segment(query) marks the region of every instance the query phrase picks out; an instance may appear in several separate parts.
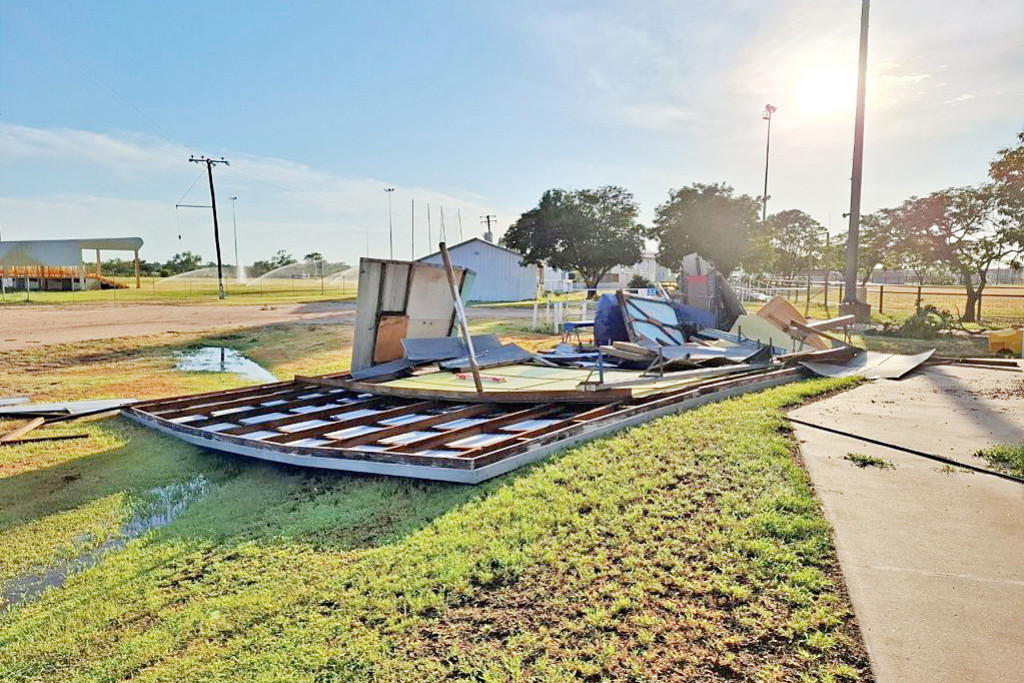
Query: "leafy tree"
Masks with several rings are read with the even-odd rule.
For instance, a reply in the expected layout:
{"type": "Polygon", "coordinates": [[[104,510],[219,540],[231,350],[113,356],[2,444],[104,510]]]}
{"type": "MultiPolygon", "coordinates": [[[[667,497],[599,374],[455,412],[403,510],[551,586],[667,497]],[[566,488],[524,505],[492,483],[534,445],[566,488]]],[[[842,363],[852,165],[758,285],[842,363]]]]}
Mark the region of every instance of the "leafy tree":
{"type": "Polygon", "coordinates": [[[184,251],[176,254],[167,261],[164,265],[164,269],[172,274],[178,274],[190,271],[199,268],[202,262],[201,256],[190,251],[184,251]]]}
{"type": "Polygon", "coordinates": [[[766,222],[765,230],[769,237],[768,246],[772,252],[773,272],[791,277],[800,272],[807,272],[819,265],[823,258],[827,242],[827,232],[825,228],[805,212],[795,209],[790,209],[769,216],[766,222]]]}
{"type": "Polygon", "coordinates": [[[671,191],[668,201],[657,208],[652,235],[659,240],[658,262],[678,271],[684,257],[695,252],[712,261],[721,273],[726,276],[736,268],[746,254],[750,238],[758,221],[759,204],[756,198],[746,195],[734,196],[732,187],[725,184],[697,184],[671,191]]]}
{"type": "Polygon", "coordinates": [[[641,261],[646,229],[636,222],[638,206],[630,192],[618,186],[604,186],[596,189],[567,190],[551,189],[544,193],[537,207],[521,215],[500,240],[503,245],[524,254],[523,264],[545,263],[554,268],[579,272],[588,289],[588,297],[594,297],[599,280],[616,265],[631,265],[641,261]]]}
{"type": "Polygon", "coordinates": [[[319,252],[312,252],[307,254],[302,258],[306,262],[310,262],[323,261],[324,259],[323,255],[319,252]]]}
{"type": "Polygon", "coordinates": [[[297,263],[297,260],[289,253],[284,250],[278,250],[270,260],[270,263],[273,268],[277,268],[297,263]]]}
{"type": "Polygon", "coordinates": [[[968,295],[962,318],[966,323],[979,320],[981,296],[987,283],[988,270],[995,264],[1009,260],[1015,267],[1024,242],[1024,227],[1005,210],[1000,189],[994,183],[973,187],[950,188],[922,198],[913,198],[904,204],[902,218],[909,230],[919,235],[926,235],[934,241],[936,254],[956,272],[968,295]]]}
{"type": "Polygon", "coordinates": [[[627,289],[641,289],[653,287],[654,283],[652,282],[642,274],[637,273],[632,276],[627,285],[627,289]]]}

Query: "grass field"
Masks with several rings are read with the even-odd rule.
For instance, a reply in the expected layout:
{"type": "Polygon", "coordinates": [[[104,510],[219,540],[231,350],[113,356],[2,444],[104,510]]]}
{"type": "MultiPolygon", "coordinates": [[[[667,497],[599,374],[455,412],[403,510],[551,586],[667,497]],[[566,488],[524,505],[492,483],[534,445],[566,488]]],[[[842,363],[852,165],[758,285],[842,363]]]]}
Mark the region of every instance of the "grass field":
{"type": "MultiPolygon", "coordinates": [[[[9,305],[29,303],[44,304],[63,304],[81,302],[105,303],[144,302],[177,303],[207,303],[219,300],[216,278],[192,278],[180,279],[144,277],[141,281],[141,287],[136,290],[134,278],[119,277],[114,279],[124,284],[126,288],[67,292],[9,291],[0,305],[9,305]]],[[[354,276],[335,283],[322,283],[317,279],[271,279],[247,286],[232,280],[225,280],[226,302],[237,304],[267,304],[293,302],[299,303],[326,300],[354,300],[356,296],[356,280],[354,276]]]]}
{"type": "MultiPolygon", "coordinates": [[[[542,464],[475,487],[305,471],[212,455],[115,418],[59,427],[91,434],[82,441],[0,448],[0,583],[108,550],[95,566],[69,576],[65,585],[0,614],[0,680],[282,681],[535,680],[867,680],[871,676],[836,566],[830,530],[793,455],[794,444],[780,410],[787,405],[845,385],[838,381],[811,381],[704,408],[576,448],[542,464]],[[169,498],[190,503],[167,525],[126,541],[125,530],[169,498]]],[[[239,384],[237,380],[172,370],[175,351],[198,343],[239,348],[279,376],[337,370],[347,366],[347,327],[274,326],[207,338],[174,335],[15,352],[0,370],[0,394],[29,393],[40,399],[173,394],[239,384]]],[[[523,344],[551,344],[551,340],[494,324],[523,344]]]]}

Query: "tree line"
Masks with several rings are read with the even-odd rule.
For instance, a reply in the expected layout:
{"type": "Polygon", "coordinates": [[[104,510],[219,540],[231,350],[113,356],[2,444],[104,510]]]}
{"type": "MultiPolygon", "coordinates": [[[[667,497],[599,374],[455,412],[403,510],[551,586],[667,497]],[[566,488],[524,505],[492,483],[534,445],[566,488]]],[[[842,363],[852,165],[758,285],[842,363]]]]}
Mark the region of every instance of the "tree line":
{"type": "MultiPolygon", "coordinates": [[[[739,268],[750,274],[790,277],[815,271],[841,271],[845,270],[846,234],[831,239],[825,227],[800,209],[786,209],[759,220],[762,197],[738,194],[727,183],[695,184],[670,191],[668,199],[657,207],[650,227],[638,223],[639,207],[632,194],[624,188],[610,185],[591,189],[551,189],[544,192],[536,207],[522,214],[501,239],[501,244],[524,254],[524,264],[539,264],[578,273],[592,296],[599,282],[613,267],[639,263],[647,240],[658,241],[657,259],[660,264],[678,271],[685,256],[697,251],[727,275],[739,268]]],[[[949,188],[862,216],[858,251],[859,279],[865,284],[877,267],[911,270],[922,284],[931,277],[954,278],[968,291],[964,321],[975,321],[990,268],[1003,262],[1020,269],[1024,245],[1024,130],[1017,137],[1017,145],[998,150],[988,169],[988,180],[977,185],[949,188]]]]}
{"type": "MultiPolygon", "coordinates": [[[[203,268],[216,268],[216,263],[212,261],[205,261],[201,256],[190,251],[184,251],[176,254],[164,262],[140,260],[140,273],[148,277],[167,277],[192,271],[203,268]]],[[[279,250],[268,259],[254,261],[251,265],[246,266],[246,274],[250,277],[258,277],[278,268],[300,262],[286,250],[279,250]]],[[[102,271],[104,275],[129,277],[134,275],[134,261],[114,258],[101,262],[102,271]]],[[[325,260],[321,252],[311,252],[303,257],[303,262],[312,263],[325,260]]]]}

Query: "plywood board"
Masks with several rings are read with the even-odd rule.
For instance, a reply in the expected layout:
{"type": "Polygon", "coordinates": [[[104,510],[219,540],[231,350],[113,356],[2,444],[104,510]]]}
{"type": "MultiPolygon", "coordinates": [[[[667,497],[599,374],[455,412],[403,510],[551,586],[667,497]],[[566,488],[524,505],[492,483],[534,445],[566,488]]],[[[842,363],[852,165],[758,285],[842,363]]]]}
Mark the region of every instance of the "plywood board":
{"type": "Polygon", "coordinates": [[[359,267],[357,308],[354,322],[353,343],[351,361],[351,368],[356,371],[373,365],[373,352],[376,340],[376,328],[379,311],[380,282],[384,264],[380,261],[361,258],[359,267]]]}
{"type": "Polygon", "coordinates": [[[373,363],[384,363],[402,358],[403,352],[401,341],[407,335],[408,317],[404,315],[392,315],[382,314],[378,325],[373,359],[373,363]]]}
{"type": "MultiPolygon", "coordinates": [[[[788,300],[780,296],[776,296],[757,312],[757,316],[771,323],[785,333],[792,335],[795,331],[790,324],[794,321],[804,324],[808,322],[804,315],[788,300]]],[[[806,345],[818,350],[824,350],[832,347],[827,341],[814,335],[808,335],[804,341],[806,345]]]]}

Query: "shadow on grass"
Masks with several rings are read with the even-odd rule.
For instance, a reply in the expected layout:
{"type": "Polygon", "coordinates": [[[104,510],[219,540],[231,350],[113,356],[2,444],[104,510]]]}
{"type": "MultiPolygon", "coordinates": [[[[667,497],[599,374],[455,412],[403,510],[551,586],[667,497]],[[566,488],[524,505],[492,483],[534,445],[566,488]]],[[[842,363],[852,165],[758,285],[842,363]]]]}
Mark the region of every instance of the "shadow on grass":
{"type": "Polygon", "coordinates": [[[128,443],[120,447],[0,479],[0,529],[43,519],[118,493],[129,493],[129,502],[156,488],[202,477],[210,483],[208,492],[158,533],[157,537],[180,537],[230,543],[251,542],[272,544],[298,542],[324,550],[347,550],[390,542],[418,529],[454,507],[483,496],[529,469],[507,475],[479,487],[347,473],[285,465],[206,451],[130,423],[122,418],[110,428],[121,431],[128,443]]]}

